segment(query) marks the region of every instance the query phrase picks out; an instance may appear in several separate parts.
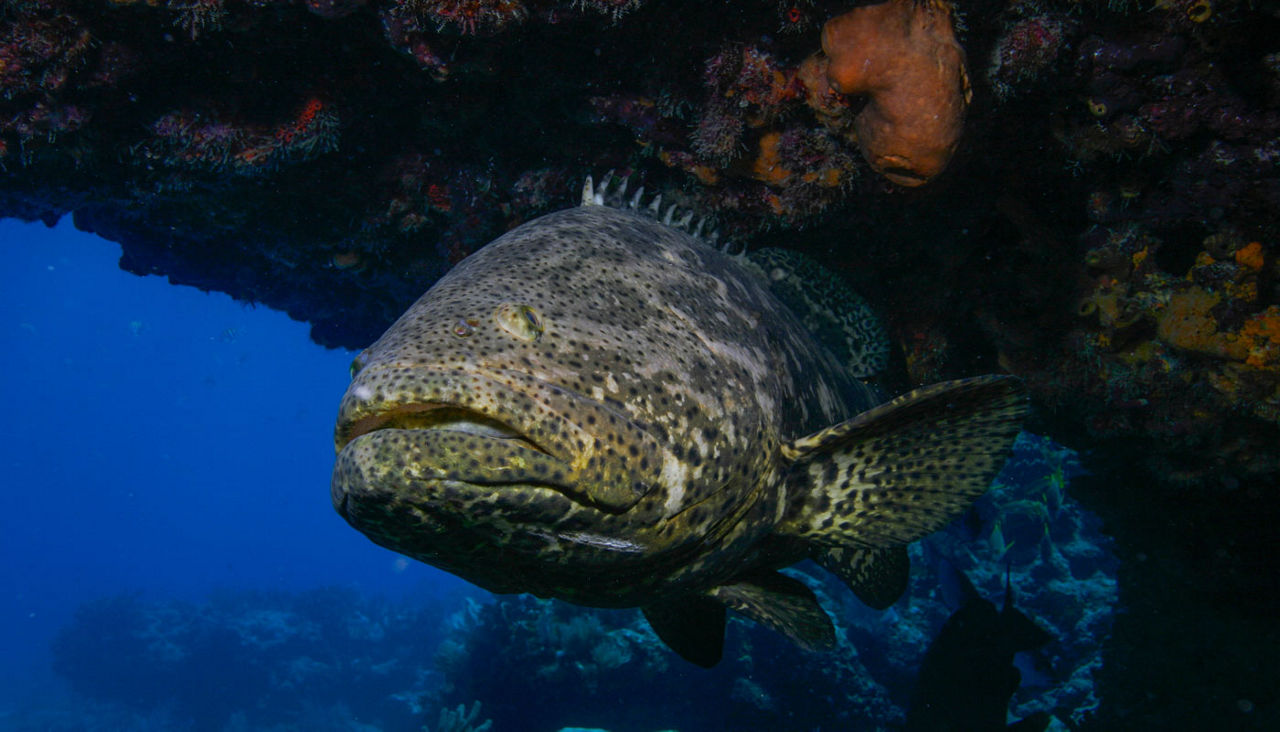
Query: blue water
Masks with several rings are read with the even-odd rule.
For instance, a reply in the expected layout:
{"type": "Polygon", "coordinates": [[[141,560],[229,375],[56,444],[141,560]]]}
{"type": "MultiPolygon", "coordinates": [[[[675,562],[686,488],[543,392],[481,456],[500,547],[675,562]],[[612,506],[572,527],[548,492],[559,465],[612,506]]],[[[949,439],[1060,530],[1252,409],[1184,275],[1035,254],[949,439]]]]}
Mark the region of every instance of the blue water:
{"type": "Polygon", "coordinates": [[[53,228],[0,220],[0,247],[6,264],[0,286],[0,324],[9,353],[0,363],[6,403],[0,445],[4,501],[0,572],[1,688],[18,691],[49,678],[49,642],[82,602],[137,589],[147,598],[199,600],[218,587],[296,590],[337,584],[392,596],[426,583],[455,586],[462,583],[431,568],[399,559],[350,529],[331,508],[327,489],[333,458],[331,432],[336,405],[348,379],[349,352],[321,349],[308,339],[308,327],[276,311],[242,305],[222,294],[171,286],[163,277],[138,277],[118,270],[119,245],[76,231],[67,220],[53,228]]]}

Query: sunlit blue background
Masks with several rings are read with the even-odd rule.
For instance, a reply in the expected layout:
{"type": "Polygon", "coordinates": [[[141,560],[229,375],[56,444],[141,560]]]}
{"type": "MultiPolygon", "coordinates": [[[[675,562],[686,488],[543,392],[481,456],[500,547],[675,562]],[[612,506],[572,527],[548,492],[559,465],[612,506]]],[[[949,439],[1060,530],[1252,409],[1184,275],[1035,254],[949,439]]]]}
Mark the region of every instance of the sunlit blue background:
{"type": "Polygon", "coordinates": [[[68,220],[53,228],[0,220],[0,247],[6,265],[0,279],[0,322],[9,355],[0,364],[0,381],[5,391],[0,453],[4,498],[0,536],[0,635],[0,687],[15,693],[49,678],[49,641],[82,601],[139,589],[146,597],[200,600],[212,588],[301,589],[337,584],[393,595],[428,584],[455,587],[461,582],[374,546],[340,519],[329,504],[329,473],[333,464],[332,421],[347,380],[351,352],[326,350],[309,341],[307,326],[272,310],[244,306],[221,294],[173,286],[161,277],[138,277],[118,270],[119,246],[75,230],[68,220]]]}

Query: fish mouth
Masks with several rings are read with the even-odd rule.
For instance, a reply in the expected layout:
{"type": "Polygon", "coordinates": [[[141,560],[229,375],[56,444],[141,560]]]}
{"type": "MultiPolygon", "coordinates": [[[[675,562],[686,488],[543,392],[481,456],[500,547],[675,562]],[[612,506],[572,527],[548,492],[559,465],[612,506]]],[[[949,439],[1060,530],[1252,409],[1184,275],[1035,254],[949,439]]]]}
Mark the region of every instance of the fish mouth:
{"type": "Polygon", "coordinates": [[[572,449],[565,439],[580,428],[548,403],[550,385],[530,379],[525,382],[469,371],[417,366],[380,366],[362,370],[353,380],[341,402],[334,436],[337,452],[362,435],[386,429],[433,430],[472,435],[480,439],[505,440],[564,462],[572,461],[572,449]]]}
{"type": "Polygon", "coordinates": [[[379,474],[378,484],[391,491],[398,484],[446,481],[476,487],[503,486],[512,491],[553,489],[579,505],[611,513],[626,511],[652,489],[654,479],[627,471],[606,477],[593,459],[594,437],[583,429],[579,418],[601,420],[587,411],[593,407],[578,394],[525,373],[498,369],[469,371],[391,364],[362,369],[350,385],[340,407],[334,437],[340,464],[349,465],[358,453],[362,480],[379,474]]]}
{"type": "Polygon", "coordinates": [[[421,430],[439,430],[470,435],[485,439],[510,441],[512,445],[537,452],[552,458],[556,457],[547,449],[509,424],[495,417],[470,408],[455,405],[426,403],[422,404],[408,404],[362,417],[348,424],[341,432],[338,446],[339,452],[347,444],[366,434],[384,429],[421,430]]]}
{"type": "Polygon", "coordinates": [[[480,516],[505,516],[510,523],[536,523],[562,514],[580,491],[569,466],[510,425],[478,411],[451,405],[415,404],[368,416],[349,426],[335,465],[330,495],[335,509],[350,523],[378,541],[399,551],[401,539],[380,540],[375,536],[386,530],[388,508],[399,504],[430,526],[442,527],[481,520],[480,516]],[[542,514],[554,505],[554,512],[550,517],[542,514]]]}
{"type": "Polygon", "coordinates": [[[522,486],[548,488],[571,494],[576,489],[569,463],[510,424],[498,418],[470,408],[447,404],[409,404],[365,416],[347,426],[338,456],[361,454],[361,459],[381,464],[407,481],[447,481],[474,486],[522,486]]]}

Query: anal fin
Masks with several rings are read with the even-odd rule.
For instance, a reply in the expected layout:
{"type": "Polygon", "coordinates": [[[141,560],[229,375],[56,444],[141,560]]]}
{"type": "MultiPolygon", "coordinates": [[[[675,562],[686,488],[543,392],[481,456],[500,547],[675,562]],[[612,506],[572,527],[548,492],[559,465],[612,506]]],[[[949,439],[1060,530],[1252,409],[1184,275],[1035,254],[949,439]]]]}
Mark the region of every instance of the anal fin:
{"type": "Polygon", "coordinates": [[[787,636],[803,648],[813,651],[828,650],[835,646],[835,631],[830,618],[820,605],[812,590],[800,580],[775,572],[748,575],[733,583],[714,587],[709,594],[736,612],[787,636]]]}
{"type": "Polygon", "coordinates": [[[643,614],[656,635],[669,647],[684,659],[704,668],[711,668],[719,662],[723,653],[726,618],[725,605],[702,595],[687,595],[661,601],[644,607],[643,614]]]}

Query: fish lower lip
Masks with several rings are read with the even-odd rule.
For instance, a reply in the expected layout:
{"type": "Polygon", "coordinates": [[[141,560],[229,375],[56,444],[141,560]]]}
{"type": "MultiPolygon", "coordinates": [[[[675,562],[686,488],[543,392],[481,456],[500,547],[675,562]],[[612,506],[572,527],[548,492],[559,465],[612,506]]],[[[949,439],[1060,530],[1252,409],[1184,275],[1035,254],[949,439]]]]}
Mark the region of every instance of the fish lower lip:
{"type": "MultiPolygon", "coordinates": [[[[495,517],[508,522],[540,526],[557,521],[577,504],[572,495],[576,489],[564,468],[553,458],[497,438],[480,438],[447,430],[407,430],[388,428],[366,433],[348,443],[337,455],[331,481],[331,500],[336,511],[349,523],[383,545],[403,552],[406,544],[453,543],[457,534],[474,537],[486,534],[483,527],[495,517]],[[472,463],[456,461],[469,440],[471,447],[488,448],[487,459],[472,463]]],[[[437,545],[433,552],[444,551],[437,545]]]]}
{"type": "Polygon", "coordinates": [[[569,466],[525,439],[483,426],[479,429],[465,422],[450,422],[426,427],[395,427],[388,425],[362,434],[349,442],[339,454],[357,450],[371,450],[386,457],[380,461],[400,474],[399,479],[412,481],[435,480],[482,486],[520,485],[544,487],[571,493],[576,487],[570,474],[569,466]]]}

